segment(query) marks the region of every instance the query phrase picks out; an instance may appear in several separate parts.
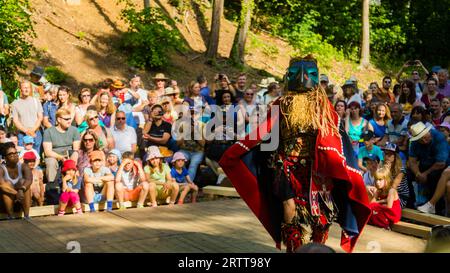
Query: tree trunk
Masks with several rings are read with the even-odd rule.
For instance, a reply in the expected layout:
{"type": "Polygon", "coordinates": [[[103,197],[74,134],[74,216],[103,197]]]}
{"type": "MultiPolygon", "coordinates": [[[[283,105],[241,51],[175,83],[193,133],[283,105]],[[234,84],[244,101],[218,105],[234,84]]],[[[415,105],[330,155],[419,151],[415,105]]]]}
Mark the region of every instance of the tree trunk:
{"type": "Polygon", "coordinates": [[[144,8],[150,8],[150,0],[144,0],[144,8]]]}
{"type": "Polygon", "coordinates": [[[368,68],[370,65],[370,46],[369,25],[369,0],[363,0],[362,3],[362,37],[361,52],[361,56],[360,65],[365,68],[368,68]]]}
{"type": "Polygon", "coordinates": [[[210,60],[215,61],[218,49],[219,38],[220,30],[220,21],[223,13],[224,1],[225,0],[214,0],[213,8],[213,12],[211,25],[210,40],[209,38],[208,48],[206,54],[207,59],[210,60]]]}
{"type": "Polygon", "coordinates": [[[245,45],[246,43],[248,30],[251,22],[251,18],[253,6],[253,0],[242,0],[242,7],[241,16],[236,34],[234,40],[230,56],[234,63],[243,65],[245,62],[244,54],[245,56],[245,45]]]}

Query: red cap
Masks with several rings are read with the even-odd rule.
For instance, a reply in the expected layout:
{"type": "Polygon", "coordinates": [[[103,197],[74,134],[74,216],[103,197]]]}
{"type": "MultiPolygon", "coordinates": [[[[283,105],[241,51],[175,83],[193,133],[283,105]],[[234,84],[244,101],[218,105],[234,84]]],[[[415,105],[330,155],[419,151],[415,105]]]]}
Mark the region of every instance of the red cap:
{"type": "Polygon", "coordinates": [[[23,159],[23,160],[27,160],[31,161],[32,160],[36,160],[37,158],[34,152],[30,151],[25,153],[24,152],[23,159]]]}
{"type": "Polygon", "coordinates": [[[66,160],[63,162],[62,173],[64,173],[69,170],[75,170],[76,172],[77,168],[76,163],[74,160],[66,160]]]}

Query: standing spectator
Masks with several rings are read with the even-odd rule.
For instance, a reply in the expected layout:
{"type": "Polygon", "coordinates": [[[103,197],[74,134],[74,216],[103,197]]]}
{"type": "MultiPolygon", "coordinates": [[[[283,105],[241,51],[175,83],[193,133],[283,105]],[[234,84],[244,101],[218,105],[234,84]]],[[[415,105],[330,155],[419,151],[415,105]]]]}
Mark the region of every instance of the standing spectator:
{"type": "Polygon", "coordinates": [[[24,214],[24,219],[29,219],[29,210],[31,206],[31,192],[30,187],[32,183],[32,172],[27,164],[23,164],[19,162],[18,153],[12,144],[6,143],[1,145],[1,155],[5,160],[5,164],[0,164],[0,196],[2,199],[5,206],[8,219],[12,219],[14,204],[16,201],[20,204],[24,214]]]}
{"type": "Polygon", "coordinates": [[[411,73],[411,78],[414,84],[414,89],[416,93],[416,99],[419,100],[421,99],[424,88],[424,86],[421,80],[419,71],[415,70],[414,69],[411,73]]]}
{"type": "Polygon", "coordinates": [[[144,171],[140,162],[134,160],[132,152],[125,152],[122,156],[122,163],[121,163],[115,179],[115,189],[116,195],[119,201],[119,205],[121,210],[126,209],[123,201],[130,201],[134,202],[137,201],[137,208],[144,208],[144,203],[148,193],[150,192],[150,199],[154,201],[156,197],[156,183],[147,183],[146,178],[144,171]]]}
{"type": "Polygon", "coordinates": [[[98,96],[95,102],[95,106],[98,113],[98,118],[102,121],[106,128],[110,128],[114,127],[115,120],[115,116],[116,108],[113,102],[111,95],[107,92],[103,92],[98,95],[98,96]]]}
{"type": "Polygon", "coordinates": [[[232,93],[231,94],[235,95],[235,91],[233,86],[232,85],[226,74],[220,73],[222,74],[216,74],[214,78],[214,82],[212,86],[212,90],[211,92],[212,96],[216,101],[216,105],[222,105],[223,103],[221,99],[222,98],[222,94],[224,91],[228,91],[232,93]]]}
{"type": "Polygon", "coordinates": [[[161,105],[156,104],[151,107],[151,119],[148,120],[144,127],[143,134],[144,144],[143,148],[148,147],[154,145],[159,146],[163,146],[168,147],[168,142],[171,136],[171,124],[167,122],[162,120],[163,114],[163,109],[161,105]]]}
{"type": "MultiPolygon", "coordinates": [[[[147,181],[150,183],[154,182],[157,186],[157,200],[163,200],[170,205],[174,205],[174,204],[179,192],[179,187],[175,180],[172,178],[171,173],[170,167],[165,163],[163,163],[162,156],[157,146],[150,146],[146,158],[148,165],[143,169],[147,177],[147,181]]],[[[151,204],[148,204],[153,207],[157,206],[155,199],[151,199],[151,204]]]]}
{"type": "Polygon", "coordinates": [[[244,99],[239,102],[239,114],[241,114],[243,121],[244,119],[245,125],[245,134],[247,134],[253,130],[256,129],[259,124],[259,114],[260,107],[259,103],[256,102],[255,93],[252,89],[249,88],[244,94],[244,99]]]}
{"type": "Polygon", "coordinates": [[[126,124],[126,114],[122,111],[118,111],[115,115],[116,120],[115,125],[111,130],[111,133],[114,139],[115,147],[120,153],[129,152],[135,153],[137,146],[137,137],[135,129],[131,127],[126,124]]]}
{"type": "Polygon", "coordinates": [[[411,113],[412,108],[416,106],[422,105],[424,104],[420,101],[421,100],[416,98],[416,93],[414,90],[414,84],[412,81],[406,80],[401,83],[401,93],[398,102],[402,105],[403,109],[403,114],[407,115],[411,113]]]}
{"type": "Polygon", "coordinates": [[[262,101],[261,103],[265,105],[269,105],[279,97],[281,92],[280,87],[278,83],[273,82],[271,83],[270,83],[268,87],[268,91],[263,95],[262,101]]]}
{"type": "Polygon", "coordinates": [[[73,123],[75,116],[75,109],[76,105],[75,104],[71,102],[71,91],[69,87],[65,86],[60,86],[58,89],[57,97],[58,99],[57,104],[58,102],[58,109],[66,109],[70,112],[71,120],[71,124],[73,123]]]}
{"type": "Polygon", "coordinates": [[[144,116],[142,112],[144,108],[148,103],[148,91],[142,88],[141,76],[137,75],[133,75],[130,80],[129,84],[130,84],[129,92],[126,93],[124,98],[125,102],[130,99],[135,98],[136,98],[136,93],[139,97],[137,102],[132,106],[132,110],[133,116],[134,118],[138,119],[138,124],[142,126],[141,128],[144,126],[145,122],[144,116]]]}
{"type": "Polygon", "coordinates": [[[105,167],[105,154],[101,151],[92,151],[89,155],[91,167],[84,168],[84,188],[86,199],[89,205],[90,212],[95,212],[95,208],[94,203],[98,203],[102,201],[106,198],[107,204],[107,211],[112,211],[113,200],[114,196],[114,177],[109,169],[110,168],[105,167]]]}
{"type": "Polygon", "coordinates": [[[24,164],[28,165],[28,166],[31,170],[32,171],[33,181],[30,187],[31,192],[32,200],[36,202],[38,206],[43,206],[44,202],[45,188],[43,182],[43,174],[42,170],[38,167],[36,155],[32,152],[29,151],[24,154],[23,159],[24,164]]]}
{"type": "Polygon", "coordinates": [[[344,100],[347,104],[347,105],[353,101],[357,101],[360,106],[362,103],[362,99],[356,88],[356,87],[352,81],[348,80],[347,80],[342,87],[343,92],[344,96],[344,100]]]}
{"type": "Polygon", "coordinates": [[[148,92],[148,101],[149,99],[148,105],[145,106],[142,112],[143,112],[144,118],[146,122],[150,119],[151,115],[151,109],[153,106],[153,105],[157,104],[158,98],[157,93],[153,90],[148,92]]]}
{"type": "Polygon", "coordinates": [[[343,100],[339,100],[335,103],[334,107],[336,112],[341,120],[345,120],[345,118],[347,107],[347,103],[343,100]]]}
{"type": "Polygon", "coordinates": [[[44,88],[43,83],[45,80],[45,71],[43,67],[39,66],[35,66],[31,72],[30,75],[30,81],[32,85],[32,89],[30,95],[31,96],[39,100],[40,101],[44,96],[44,88]]]}
{"type": "Polygon", "coordinates": [[[111,171],[115,178],[116,177],[120,164],[121,164],[122,156],[119,150],[115,149],[112,150],[108,152],[106,165],[111,171]]]}
{"type": "Polygon", "coordinates": [[[205,76],[203,75],[201,75],[197,77],[197,81],[200,85],[200,95],[205,98],[205,99],[209,105],[213,105],[216,104],[215,100],[210,95],[211,90],[210,89],[208,86],[208,82],[205,76]]]}
{"type": "MultiPolygon", "coordinates": [[[[88,110],[85,117],[86,122],[88,127],[81,130],[80,134],[84,132],[88,129],[93,130],[98,137],[99,144],[100,150],[107,152],[115,147],[115,142],[110,130],[103,125],[104,124],[99,122],[98,112],[95,110],[88,110]]],[[[80,131],[81,126],[78,130],[80,131]]]]}
{"type": "Polygon", "coordinates": [[[14,144],[14,146],[19,153],[25,148],[23,146],[19,146],[18,143],[18,135],[14,132],[8,132],[6,136],[7,136],[7,139],[14,144]]]}
{"type": "Polygon", "coordinates": [[[375,155],[382,160],[383,160],[383,155],[382,151],[378,146],[374,145],[374,135],[372,131],[367,131],[363,132],[362,137],[364,141],[364,146],[359,148],[358,157],[358,165],[360,169],[364,172],[367,172],[367,168],[363,164],[363,160],[365,157],[369,157],[373,155],[375,155]]]}
{"type": "Polygon", "coordinates": [[[246,74],[244,73],[240,73],[238,76],[236,84],[234,87],[235,91],[235,97],[236,101],[234,102],[237,102],[243,98],[245,90],[246,90],[247,78],[246,74]]]}
{"type": "Polygon", "coordinates": [[[46,129],[56,125],[56,110],[57,112],[59,106],[58,103],[58,91],[59,87],[57,88],[52,87],[45,94],[49,95],[48,96],[47,100],[44,102],[43,107],[43,121],[42,123],[46,129]]]}
{"type": "MultiPolygon", "coordinates": [[[[112,82],[110,86],[110,91],[111,99],[115,107],[118,108],[120,104],[122,104],[125,100],[125,92],[124,90],[126,87],[122,81],[117,79],[112,82]]],[[[93,97],[94,102],[99,100],[98,96],[104,93],[104,91],[100,91],[93,97]]]]}
{"type": "Polygon", "coordinates": [[[200,84],[194,81],[191,81],[188,87],[189,96],[185,97],[183,103],[183,105],[190,107],[200,108],[205,107],[208,105],[205,98],[200,95],[200,84]]]}
{"type": "Polygon", "coordinates": [[[391,119],[390,110],[385,104],[379,103],[376,107],[375,115],[373,119],[369,120],[368,127],[367,125],[368,130],[374,132],[375,138],[375,144],[380,145],[382,144],[382,140],[386,132],[387,124],[387,122],[391,119]]]}
{"type": "Polygon", "coordinates": [[[432,78],[431,78],[427,80],[427,87],[428,93],[423,95],[421,99],[421,100],[425,105],[426,108],[429,108],[431,104],[431,101],[436,98],[437,99],[440,101],[445,97],[442,94],[438,93],[438,89],[437,88],[438,82],[436,79],[432,78]]]}
{"type": "Polygon", "coordinates": [[[171,174],[178,184],[179,184],[181,193],[177,204],[182,205],[186,196],[192,190],[192,203],[196,203],[196,199],[198,192],[198,186],[193,183],[186,168],[184,166],[187,161],[182,152],[178,152],[174,154],[172,161],[173,166],[171,170],[171,174]]]}
{"type": "Polygon", "coordinates": [[[438,71],[438,92],[445,97],[450,97],[450,84],[448,70],[444,69],[442,69],[438,71]]]}
{"type": "Polygon", "coordinates": [[[164,96],[166,84],[168,79],[163,73],[157,73],[153,79],[155,83],[156,87],[154,91],[156,92],[158,99],[158,104],[160,100],[163,96],[164,96]]]}
{"type": "MultiPolygon", "coordinates": [[[[269,83],[269,78],[263,78],[259,84],[257,85],[261,88],[260,89],[256,94],[256,99],[258,103],[261,103],[263,101],[263,97],[264,95],[267,91],[267,87],[269,86],[270,82],[269,83]]],[[[276,80],[274,79],[273,79],[274,81],[276,80]]]]}
{"type": "Polygon", "coordinates": [[[321,74],[319,78],[320,83],[321,87],[325,90],[327,89],[329,83],[329,79],[327,75],[323,74],[321,74]]]}
{"type": "Polygon", "coordinates": [[[359,145],[362,133],[367,125],[367,120],[366,120],[360,116],[361,107],[359,103],[353,100],[349,105],[350,114],[347,118],[345,125],[346,131],[350,138],[354,152],[358,154],[359,149],[359,145]]]}
{"type": "Polygon", "coordinates": [[[377,97],[378,100],[384,103],[388,103],[395,102],[395,97],[391,91],[390,92],[391,83],[392,85],[392,80],[389,76],[385,76],[382,81],[382,85],[383,87],[378,89],[374,94],[374,97],[377,97]]]}
{"type": "Polygon", "coordinates": [[[369,224],[377,226],[388,229],[393,224],[397,223],[401,218],[401,211],[400,200],[396,189],[392,185],[391,175],[388,169],[384,168],[377,170],[374,176],[376,180],[375,185],[377,189],[374,195],[370,197],[370,203],[369,205],[372,211],[372,214],[369,220],[369,224]]]}
{"type": "Polygon", "coordinates": [[[384,152],[384,160],[383,167],[388,169],[390,172],[392,184],[392,188],[396,189],[398,193],[400,199],[401,207],[405,208],[411,199],[410,200],[410,195],[412,192],[409,187],[406,175],[406,169],[400,156],[398,152],[398,146],[393,143],[386,143],[386,146],[382,148],[384,152]]]}
{"type": "Polygon", "coordinates": [[[31,83],[28,81],[22,81],[20,84],[20,98],[16,99],[12,104],[13,122],[19,133],[18,136],[19,145],[22,146],[23,144],[23,137],[26,135],[33,137],[35,140],[33,147],[39,154],[40,152],[42,141],[42,134],[40,130],[41,125],[43,118],[43,111],[42,106],[39,100],[31,96],[31,83]]]}
{"type": "Polygon", "coordinates": [[[411,126],[410,130],[412,135],[409,153],[409,165],[416,182],[426,187],[425,197],[429,200],[434,192],[438,181],[443,171],[450,164],[449,153],[449,146],[443,134],[437,130],[433,129],[431,125],[426,126],[423,122],[419,122],[411,126]]]}
{"type": "Polygon", "coordinates": [[[10,107],[8,101],[8,99],[6,93],[3,91],[1,81],[0,79],[0,126],[7,127],[6,124],[7,116],[9,115],[10,111],[10,107]]]}
{"type": "Polygon", "coordinates": [[[390,107],[390,111],[392,118],[391,120],[388,120],[386,128],[385,134],[381,142],[381,146],[384,146],[386,142],[396,144],[406,157],[407,153],[408,145],[408,138],[407,140],[408,132],[408,122],[402,114],[403,110],[401,105],[397,103],[393,103],[390,107]]]}
{"type": "Polygon", "coordinates": [[[87,108],[92,104],[90,103],[91,97],[91,90],[88,88],[82,88],[78,96],[78,99],[79,103],[76,107],[75,110],[75,121],[78,127],[83,121],[87,111],[87,108]]]}
{"type": "Polygon", "coordinates": [[[435,98],[431,100],[430,108],[432,123],[435,128],[441,124],[443,114],[440,100],[435,98]]]}
{"type": "Polygon", "coordinates": [[[66,207],[75,207],[77,214],[82,214],[82,210],[80,201],[79,192],[81,188],[81,183],[78,179],[76,174],[77,170],[76,162],[72,160],[66,160],[63,164],[62,171],[61,169],[62,177],[62,193],[60,197],[59,204],[58,216],[63,216],[65,213],[66,207]]]}
{"type": "Polygon", "coordinates": [[[64,108],[58,110],[56,114],[57,126],[50,127],[44,131],[44,141],[43,145],[45,156],[46,169],[45,170],[47,181],[49,202],[57,202],[57,200],[50,200],[55,198],[49,195],[53,193],[49,190],[57,188],[57,178],[61,163],[65,160],[70,158],[76,161],[78,160],[78,151],[80,147],[80,135],[77,129],[71,125],[71,114],[68,109],[64,108]]]}

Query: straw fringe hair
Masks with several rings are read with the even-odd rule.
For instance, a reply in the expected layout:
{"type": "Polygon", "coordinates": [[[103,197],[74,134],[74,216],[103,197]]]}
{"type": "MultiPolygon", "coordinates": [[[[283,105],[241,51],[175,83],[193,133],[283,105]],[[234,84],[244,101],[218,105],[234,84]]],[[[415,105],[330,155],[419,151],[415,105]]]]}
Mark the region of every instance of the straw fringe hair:
{"type": "Polygon", "coordinates": [[[280,106],[281,112],[286,119],[286,123],[291,130],[306,130],[311,129],[320,131],[322,137],[329,135],[339,135],[339,131],[337,126],[334,121],[333,110],[330,106],[327,95],[324,89],[319,85],[315,90],[305,93],[297,94],[299,93],[288,92],[288,94],[280,99],[280,106]]]}

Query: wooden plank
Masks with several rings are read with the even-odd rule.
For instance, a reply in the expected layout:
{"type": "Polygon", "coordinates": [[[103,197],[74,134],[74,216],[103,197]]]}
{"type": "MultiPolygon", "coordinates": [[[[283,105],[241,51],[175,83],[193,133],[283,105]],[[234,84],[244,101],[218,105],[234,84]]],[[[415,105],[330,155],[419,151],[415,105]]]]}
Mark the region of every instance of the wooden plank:
{"type": "MultiPolygon", "coordinates": [[[[59,206],[57,205],[48,205],[46,206],[36,206],[30,208],[30,217],[44,216],[48,216],[57,214],[59,206]]],[[[106,209],[106,202],[103,202],[94,204],[96,211],[101,211],[106,209]]],[[[136,207],[137,202],[132,202],[128,201],[123,203],[126,208],[136,207]]],[[[76,208],[66,208],[66,214],[76,213],[76,208]]],[[[12,214],[14,218],[19,218],[23,217],[23,211],[12,214]]],[[[82,209],[85,213],[90,211],[88,204],[82,204],[82,209]]],[[[0,220],[7,219],[7,214],[3,213],[0,213],[0,220]]],[[[119,209],[119,203],[115,201],[113,203],[113,209],[119,209]]]]}
{"type": "Polygon", "coordinates": [[[231,187],[212,186],[207,186],[203,188],[203,192],[206,194],[215,195],[225,196],[232,197],[240,197],[235,188],[231,187]]]}
{"type": "Polygon", "coordinates": [[[431,214],[422,213],[422,212],[415,210],[406,208],[402,210],[402,217],[408,219],[423,223],[425,223],[431,225],[446,225],[450,224],[450,218],[445,217],[437,215],[431,214]]]}
{"type": "Polygon", "coordinates": [[[430,235],[431,229],[430,227],[427,227],[415,224],[414,224],[401,221],[391,226],[393,231],[405,234],[411,235],[425,239],[428,239],[430,235]]]}

